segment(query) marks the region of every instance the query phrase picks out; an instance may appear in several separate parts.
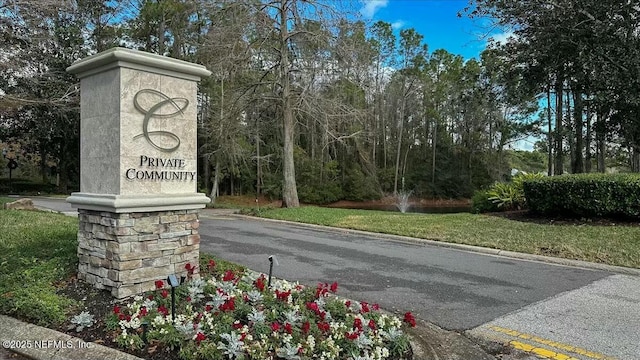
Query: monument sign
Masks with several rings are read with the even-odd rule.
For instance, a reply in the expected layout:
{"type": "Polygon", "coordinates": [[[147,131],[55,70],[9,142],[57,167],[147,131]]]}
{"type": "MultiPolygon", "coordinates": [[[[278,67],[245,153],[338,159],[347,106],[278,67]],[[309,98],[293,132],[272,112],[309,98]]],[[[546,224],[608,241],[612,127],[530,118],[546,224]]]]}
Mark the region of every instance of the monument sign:
{"type": "Polygon", "coordinates": [[[209,198],[197,191],[197,145],[196,141],[197,81],[211,73],[203,66],[157,55],[121,48],[114,48],[78,61],[66,70],[77,75],[81,82],[81,145],[80,192],[74,193],[67,199],[79,212],[78,252],[79,260],[79,277],[99,288],[108,289],[118,299],[153,289],[155,280],[165,279],[171,274],[186,274],[185,264],[197,265],[199,256],[198,210],[209,202],[209,198]]]}

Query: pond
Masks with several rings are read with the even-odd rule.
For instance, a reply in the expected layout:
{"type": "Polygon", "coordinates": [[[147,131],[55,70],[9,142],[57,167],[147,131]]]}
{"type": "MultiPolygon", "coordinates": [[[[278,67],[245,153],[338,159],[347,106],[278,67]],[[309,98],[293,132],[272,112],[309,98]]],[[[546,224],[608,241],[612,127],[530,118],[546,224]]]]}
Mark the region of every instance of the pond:
{"type": "MultiPolygon", "coordinates": [[[[435,206],[431,205],[413,204],[408,207],[406,213],[435,213],[439,214],[448,213],[469,213],[472,209],[470,205],[439,205],[435,206]]],[[[332,208],[355,209],[371,210],[392,211],[399,212],[399,210],[395,204],[373,203],[351,203],[349,204],[333,204],[326,206],[332,208]]]]}

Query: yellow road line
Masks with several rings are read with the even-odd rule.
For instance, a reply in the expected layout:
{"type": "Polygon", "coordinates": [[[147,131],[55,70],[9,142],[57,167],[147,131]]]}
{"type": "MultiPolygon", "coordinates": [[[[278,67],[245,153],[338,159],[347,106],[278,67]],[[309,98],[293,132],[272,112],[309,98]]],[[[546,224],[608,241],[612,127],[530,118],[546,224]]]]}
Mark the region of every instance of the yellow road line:
{"type": "MultiPolygon", "coordinates": [[[[593,359],[602,360],[614,360],[616,359],[609,356],[570,345],[554,341],[538,337],[537,336],[519,332],[514,330],[495,326],[489,326],[489,329],[501,333],[522,339],[553,347],[554,348],[580,355],[593,359]]],[[[527,344],[522,343],[515,341],[510,342],[519,344],[511,344],[515,347],[522,344],[533,349],[538,349],[527,344]]],[[[562,360],[560,358],[554,357],[546,357],[548,358],[562,360]]],[[[567,357],[562,359],[572,359],[574,358],[567,357]]],[[[567,356],[563,354],[559,354],[562,356],[567,356]]],[[[520,349],[526,351],[528,350],[520,349]]],[[[545,355],[539,354],[543,356],[545,355]]]]}
{"type": "Polygon", "coordinates": [[[537,355],[548,359],[559,360],[579,360],[570,356],[560,353],[554,352],[544,348],[536,347],[532,346],[528,344],[516,341],[512,341],[508,343],[516,349],[537,355]]]}

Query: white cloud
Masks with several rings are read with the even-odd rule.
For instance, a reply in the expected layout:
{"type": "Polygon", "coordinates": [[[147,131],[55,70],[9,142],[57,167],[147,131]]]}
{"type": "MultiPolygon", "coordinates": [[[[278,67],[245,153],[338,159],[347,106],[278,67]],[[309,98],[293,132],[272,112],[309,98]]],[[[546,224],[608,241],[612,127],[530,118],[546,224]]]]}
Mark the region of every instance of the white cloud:
{"type": "Polygon", "coordinates": [[[510,38],[516,39],[516,35],[511,31],[507,31],[507,32],[491,35],[490,39],[494,42],[498,44],[504,44],[508,42],[510,38]]]}
{"type": "Polygon", "coordinates": [[[405,22],[401,20],[397,20],[391,24],[392,28],[396,30],[399,29],[403,28],[406,24],[405,22]]]}
{"type": "Polygon", "coordinates": [[[388,0],[363,0],[364,5],[361,9],[360,11],[362,15],[366,18],[373,18],[375,14],[378,10],[387,6],[388,2],[388,0]]]}

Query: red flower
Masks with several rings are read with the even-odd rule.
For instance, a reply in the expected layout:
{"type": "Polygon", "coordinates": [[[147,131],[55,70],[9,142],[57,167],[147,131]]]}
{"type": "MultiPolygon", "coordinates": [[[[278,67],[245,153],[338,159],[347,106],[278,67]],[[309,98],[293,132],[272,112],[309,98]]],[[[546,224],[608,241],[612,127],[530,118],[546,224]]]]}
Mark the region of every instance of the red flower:
{"type": "Polygon", "coordinates": [[[148,312],[146,307],[143,306],[142,308],[141,306],[138,317],[146,316],[148,312]]]}
{"type": "Polygon", "coordinates": [[[379,311],[380,309],[380,308],[379,304],[376,303],[372,305],[372,309],[376,311],[379,311]]]}
{"type": "Polygon", "coordinates": [[[302,326],[302,331],[305,335],[306,334],[309,332],[310,328],[310,323],[307,321],[305,321],[302,326]]]}
{"type": "Polygon", "coordinates": [[[319,312],[319,308],[316,302],[310,302],[306,303],[307,310],[308,309],[315,312],[317,315],[319,312]]]}
{"type": "Polygon", "coordinates": [[[244,341],[247,335],[247,333],[241,333],[240,336],[240,341],[244,341]]]}
{"type": "Polygon", "coordinates": [[[330,329],[330,325],[327,323],[323,321],[317,324],[318,329],[324,332],[328,332],[330,329]]]}
{"type": "Polygon", "coordinates": [[[189,295],[186,299],[187,302],[191,302],[192,300],[190,296],[189,295]]]}
{"type": "Polygon", "coordinates": [[[292,325],[290,323],[286,323],[284,327],[285,332],[289,333],[287,334],[292,334],[293,328],[292,330],[292,325]]]}
{"type": "Polygon", "coordinates": [[[416,325],[416,321],[414,317],[411,312],[406,312],[404,315],[404,322],[408,323],[411,327],[415,327],[416,325]]]}
{"type": "Polygon", "coordinates": [[[156,289],[162,289],[164,286],[164,281],[162,280],[157,280],[156,279],[155,284],[156,289]]]}
{"type": "Polygon", "coordinates": [[[209,312],[214,308],[210,305],[206,305],[205,307],[205,311],[208,312],[209,312]]]}
{"type": "Polygon", "coordinates": [[[153,300],[154,298],[154,297],[151,293],[148,297],[148,300],[153,300]]]}
{"type": "Polygon", "coordinates": [[[363,326],[362,322],[360,318],[355,318],[354,321],[353,328],[355,329],[359,329],[357,330],[362,331],[363,326]]]}
{"type": "Polygon", "coordinates": [[[115,305],[113,308],[113,313],[115,314],[119,314],[121,309],[118,305],[115,305]]]}
{"type": "Polygon", "coordinates": [[[126,315],[122,313],[119,313],[118,315],[118,319],[120,320],[124,320],[126,317],[126,315]]]}
{"type": "Polygon", "coordinates": [[[235,297],[231,297],[222,304],[219,308],[222,311],[234,311],[235,309],[235,297]]]}
{"type": "Polygon", "coordinates": [[[223,277],[223,281],[230,281],[234,280],[235,276],[235,275],[232,270],[227,270],[224,275],[223,277]]]}
{"type": "Polygon", "coordinates": [[[187,263],[186,265],[185,263],[185,268],[187,271],[189,275],[193,275],[196,268],[189,263],[187,263]]]}
{"type": "Polygon", "coordinates": [[[161,293],[162,298],[167,298],[168,294],[168,291],[165,289],[163,289],[161,293]]]}
{"type": "Polygon", "coordinates": [[[241,329],[243,327],[242,323],[238,322],[234,322],[232,326],[235,329],[241,329]]]}
{"type": "Polygon", "coordinates": [[[348,309],[351,305],[351,301],[347,300],[346,302],[345,300],[345,305],[348,309]]]}
{"type": "Polygon", "coordinates": [[[131,321],[131,316],[130,315],[126,315],[125,318],[126,321],[129,322],[131,321]]]}
{"type": "Polygon", "coordinates": [[[361,312],[364,313],[368,313],[370,311],[369,306],[367,302],[362,302],[361,305],[361,310],[362,308],[361,312]]]}
{"type": "Polygon", "coordinates": [[[328,292],[328,284],[324,283],[318,283],[316,290],[316,295],[315,293],[316,298],[319,298],[321,296],[325,296],[328,292]]]}
{"type": "Polygon", "coordinates": [[[254,281],[254,284],[257,289],[261,292],[264,291],[265,285],[265,280],[264,276],[260,276],[259,278],[254,281]]]}
{"type": "Polygon", "coordinates": [[[371,319],[368,324],[368,327],[372,330],[376,330],[377,328],[377,326],[374,320],[372,319],[371,319]]]}
{"type": "Polygon", "coordinates": [[[333,293],[336,293],[338,288],[338,284],[337,282],[333,282],[330,287],[330,291],[333,293]]]}
{"type": "Polygon", "coordinates": [[[280,329],[280,324],[277,322],[273,322],[271,325],[271,330],[274,332],[278,332],[280,329]]]}
{"type": "Polygon", "coordinates": [[[210,259],[207,266],[208,266],[208,269],[211,270],[214,268],[215,268],[216,264],[214,260],[212,259],[210,259]]]}
{"type": "Polygon", "coordinates": [[[350,340],[354,340],[358,338],[359,334],[357,331],[352,331],[354,332],[347,332],[345,333],[345,337],[350,340]]]}
{"type": "Polygon", "coordinates": [[[167,308],[163,305],[160,305],[158,308],[158,312],[164,316],[168,316],[169,313],[167,308]]]}
{"type": "Polygon", "coordinates": [[[206,335],[202,334],[204,333],[198,332],[196,336],[195,341],[199,344],[201,341],[206,340],[206,335]]]}
{"type": "Polygon", "coordinates": [[[288,298],[291,293],[291,291],[289,290],[285,292],[281,292],[278,290],[275,291],[275,292],[277,299],[282,301],[286,302],[288,298]]]}

